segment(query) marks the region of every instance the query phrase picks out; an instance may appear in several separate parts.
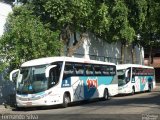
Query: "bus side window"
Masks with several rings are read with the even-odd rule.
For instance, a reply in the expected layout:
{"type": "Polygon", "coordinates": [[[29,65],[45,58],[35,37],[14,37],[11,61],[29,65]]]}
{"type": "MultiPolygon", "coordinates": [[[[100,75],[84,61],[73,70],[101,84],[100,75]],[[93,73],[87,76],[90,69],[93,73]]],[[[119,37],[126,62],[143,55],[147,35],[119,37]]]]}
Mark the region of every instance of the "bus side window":
{"type": "Polygon", "coordinates": [[[74,69],[75,67],[75,74],[79,76],[83,76],[84,74],[84,68],[83,64],[75,64],[74,69]]]}
{"type": "Polygon", "coordinates": [[[110,70],[108,71],[110,71],[110,75],[116,75],[116,67],[114,66],[110,66],[110,70]]]}
{"type": "Polygon", "coordinates": [[[92,65],[88,64],[86,64],[85,67],[85,73],[88,77],[89,76],[93,75],[93,69],[92,65]]]}
{"type": "Polygon", "coordinates": [[[102,75],[101,66],[99,65],[94,65],[94,75],[102,75]]]}
{"type": "Polygon", "coordinates": [[[75,71],[73,67],[74,67],[74,64],[72,63],[66,63],[65,66],[63,78],[63,80],[67,78],[75,75],[75,71]]]}
{"type": "Polygon", "coordinates": [[[107,76],[110,75],[110,67],[107,65],[103,66],[102,67],[102,71],[103,75],[106,75],[104,76],[108,75],[107,76]]]}
{"type": "Polygon", "coordinates": [[[60,72],[59,66],[55,67],[51,69],[49,75],[50,73],[49,78],[49,88],[52,87],[57,84],[59,80],[60,72]]]}

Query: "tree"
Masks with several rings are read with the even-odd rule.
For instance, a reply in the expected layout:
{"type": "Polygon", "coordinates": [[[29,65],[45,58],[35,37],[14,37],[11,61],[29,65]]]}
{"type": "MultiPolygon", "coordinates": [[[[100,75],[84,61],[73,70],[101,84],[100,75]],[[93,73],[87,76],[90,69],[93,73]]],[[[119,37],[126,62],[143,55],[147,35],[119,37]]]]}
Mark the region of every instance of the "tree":
{"type": "Polygon", "coordinates": [[[67,45],[67,56],[72,56],[76,49],[80,47],[87,36],[89,32],[90,32],[101,38],[105,38],[106,31],[107,31],[109,26],[108,11],[108,7],[103,0],[102,1],[96,0],[69,0],[63,0],[59,1],[55,0],[45,0],[47,1],[39,0],[40,1],[32,0],[33,1],[22,0],[23,4],[30,3],[34,6],[34,13],[36,16],[40,16],[42,22],[46,24],[46,23],[50,25],[50,29],[53,31],[56,30],[60,30],[60,36],[61,40],[66,47],[67,45]],[[70,41],[72,36],[73,39],[75,40],[72,42],[70,41]]]}
{"type": "Polygon", "coordinates": [[[69,0],[71,1],[63,0],[59,1],[55,0],[37,1],[36,0],[28,1],[25,0],[24,4],[28,3],[27,2],[31,3],[34,7],[34,11],[37,16],[40,16],[41,20],[45,23],[49,23],[50,24],[50,28],[51,30],[55,30],[57,29],[61,31],[60,37],[63,42],[66,47],[67,45],[67,54],[68,56],[72,56],[76,49],[81,46],[83,42],[87,32],[91,32],[92,33],[98,37],[103,39],[110,43],[114,42],[115,41],[121,41],[122,43],[122,61],[124,61],[124,51],[126,44],[130,43],[134,40],[135,36],[135,32],[133,28],[130,24],[128,18],[128,9],[124,1],[124,0],[115,1],[97,0],[69,0]],[[74,41],[72,44],[70,41],[71,36],[74,36],[74,41]],[[80,34],[78,38],[76,33],[80,34]]]}
{"type": "MultiPolygon", "coordinates": [[[[146,17],[147,11],[147,1],[145,0],[126,0],[125,3],[128,9],[128,16],[129,24],[131,25],[135,32],[136,37],[134,39],[131,46],[132,49],[131,50],[132,62],[133,64],[136,63],[136,58],[134,48],[136,45],[141,47],[139,42],[140,42],[138,37],[139,37],[141,30],[142,32],[142,27],[144,23],[146,17]]],[[[140,53],[140,58],[142,57],[140,53]]]]}
{"type": "Polygon", "coordinates": [[[54,32],[49,29],[41,22],[39,18],[34,15],[33,14],[32,7],[27,5],[24,5],[20,7],[14,7],[13,12],[9,17],[7,21],[6,28],[4,35],[1,37],[0,42],[0,52],[1,54],[5,54],[4,63],[6,65],[10,66],[11,69],[17,68],[22,62],[36,58],[50,56],[59,55],[59,50],[61,46],[61,44],[59,40],[58,41],[59,33],[58,31],[54,32]]]}
{"type": "Polygon", "coordinates": [[[140,34],[141,38],[141,45],[149,50],[149,60],[148,64],[150,65],[152,62],[152,51],[153,47],[159,48],[158,47],[160,46],[159,41],[160,36],[159,35],[159,27],[160,29],[159,23],[160,25],[159,18],[159,14],[160,10],[159,5],[160,7],[160,2],[157,0],[148,0],[147,3],[147,13],[146,17],[144,25],[143,23],[143,28],[140,34]]]}
{"type": "Polygon", "coordinates": [[[133,27],[131,26],[129,21],[128,18],[128,12],[129,10],[126,5],[124,1],[125,0],[121,0],[115,1],[110,0],[108,4],[110,4],[109,12],[110,14],[111,19],[111,23],[110,28],[108,34],[108,39],[111,39],[113,41],[120,41],[122,45],[121,48],[121,63],[124,63],[125,62],[124,57],[125,59],[124,53],[126,45],[132,43],[132,42],[134,39],[136,35],[135,36],[135,31],[133,27]]]}
{"type": "Polygon", "coordinates": [[[72,56],[76,50],[78,48],[81,46],[85,38],[87,37],[88,33],[92,33],[96,36],[103,39],[110,43],[119,41],[122,43],[121,56],[121,63],[124,63],[125,59],[124,52],[127,45],[136,44],[140,42],[136,40],[138,34],[141,33],[145,19],[147,6],[147,0],[127,0],[129,1],[123,0],[67,0],[38,0],[40,1],[32,0],[19,0],[23,3],[22,6],[26,5],[31,6],[33,11],[32,14],[38,17],[41,22],[51,31],[60,31],[60,40],[67,48],[67,56],[72,56]],[[71,42],[71,38],[74,38],[73,42],[71,42]]]}
{"type": "Polygon", "coordinates": [[[0,2],[2,2],[12,5],[15,0],[0,0],[0,2]]]}

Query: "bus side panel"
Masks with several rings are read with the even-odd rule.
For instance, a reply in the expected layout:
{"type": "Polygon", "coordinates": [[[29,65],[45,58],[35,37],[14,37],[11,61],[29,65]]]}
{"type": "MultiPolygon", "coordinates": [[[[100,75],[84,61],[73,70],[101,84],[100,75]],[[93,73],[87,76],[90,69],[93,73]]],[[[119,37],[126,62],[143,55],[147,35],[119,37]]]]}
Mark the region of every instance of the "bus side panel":
{"type": "Polygon", "coordinates": [[[73,99],[70,101],[77,101],[90,99],[95,98],[103,97],[104,89],[107,88],[109,89],[110,95],[114,95],[118,93],[118,84],[113,84],[113,85],[111,84],[113,79],[113,76],[82,76],[80,77],[74,77],[68,78],[65,80],[64,81],[66,82],[62,82],[62,87],[64,88],[68,87],[72,88],[70,90],[73,95],[71,95],[71,99],[73,99]]]}
{"type": "Polygon", "coordinates": [[[103,97],[104,89],[111,85],[113,78],[113,76],[100,76],[96,77],[81,77],[81,78],[84,82],[84,99],[88,99],[95,98],[103,97]]]}
{"type": "Polygon", "coordinates": [[[135,88],[135,92],[145,91],[149,89],[148,85],[149,87],[149,84],[152,84],[153,87],[153,81],[152,83],[153,79],[153,76],[135,76],[135,86],[134,84],[135,88]]]}
{"type": "Polygon", "coordinates": [[[156,84],[155,75],[153,78],[153,89],[156,88],[156,84]]]}
{"type": "MultiPolygon", "coordinates": [[[[139,76],[135,76],[134,80],[135,78],[135,83],[133,85],[135,88],[135,92],[139,92],[140,90],[140,80],[139,76]]],[[[132,89],[132,88],[131,87],[131,89],[132,89]]]]}
{"type": "Polygon", "coordinates": [[[78,77],[74,77],[70,78],[72,79],[72,87],[73,95],[72,93],[73,101],[77,101],[84,100],[84,88],[83,90],[84,86],[83,80],[82,80],[78,77]]]}

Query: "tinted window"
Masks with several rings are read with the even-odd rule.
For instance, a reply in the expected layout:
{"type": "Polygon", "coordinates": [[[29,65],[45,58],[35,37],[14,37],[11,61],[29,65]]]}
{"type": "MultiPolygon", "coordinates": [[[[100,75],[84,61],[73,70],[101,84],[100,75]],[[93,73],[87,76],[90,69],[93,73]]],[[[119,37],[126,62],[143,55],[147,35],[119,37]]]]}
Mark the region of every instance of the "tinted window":
{"type": "Polygon", "coordinates": [[[110,68],[110,75],[115,75],[116,73],[116,66],[109,66],[110,68]]]}
{"type": "Polygon", "coordinates": [[[57,64],[58,65],[50,70],[49,81],[49,88],[54,86],[58,83],[61,69],[59,65],[57,64]]]}
{"type": "Polygon", "coordinates": [[[85,65],[81,64],[76,63],[74,66],[75,70],[75,74],[78,75],[84,75],[84,66],[85,65]]]}
{"type": "Polygon", "coordinates": [[[102,65],[94,65],[94,74],[97,75],[102,75],[101,66],[102,65]]]}
{"type": "Polygon", "coordinates": [[[132,74],[137,76],[150,75],[154,75],[154,69],[144,68],[132,68],[132,74]]]}
{"type": "Polygon", "coordinates": [[[106,66],[102,66],[102,69],[103,75],[115,75],[116,73],[116,66],[104,65],[106,66]]]}
{"type": "Polygon", "coordinates": [[[86,75],[95,75],[93,73],[93,69],[92,65],[88,64],[86,64],[85,67],[85,71],[86,75]]]}
{"type": "Polygon", "coordinates": [[[110,70],[109,66],[102,66],[102,71],[103,75],[109,75],[110,74],[110,70]]]}
{"type": "Polygon", "coordinates": [[[64,79],[68,77],[72,77],[71,76],[75,75],[74,66],[74,64],[72,63],[67,63],[65,64],[64,73],[64,74],[63,78],[64,76],[63,80],[64,79]]]}

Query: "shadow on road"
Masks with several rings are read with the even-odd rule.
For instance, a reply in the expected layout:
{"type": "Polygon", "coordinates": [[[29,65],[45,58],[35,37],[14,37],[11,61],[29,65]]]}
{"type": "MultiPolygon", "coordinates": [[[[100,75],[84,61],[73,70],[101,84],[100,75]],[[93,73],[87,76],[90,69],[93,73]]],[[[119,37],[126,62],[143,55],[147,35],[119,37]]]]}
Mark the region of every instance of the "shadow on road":
{"type": "MultiPolygon", "coordinates": [[[[138,93],[134,95],[119,95],[115,97],[111,98],[111,100],[108,100],[104,101],[97,99],[84,101],[80,102],[76,102],[69,105],[69,107],[80,106],[87,107],[91,107],[91,106],[95,107],[96,106],[100,107],[100,106],[104,107],[111,106],[126,106],[143,107],[156,108],[160,109],[160,92],[158,91],[153,91],[155,92],[147,93],[138,93]]],[[[27,111],[25,112],[29,111],[42,110],[59,109],[65,109],[63,108],[59,105],[54,105],[56,106],[39,107],[24,108],[18,109],[11,109],[14,111],[27,111]]]]}
{"type": "MultiPolygon", "coordinates": [[[[27,111],[25,112],[30,111],[44,110],[57,109],[66,109],[64,108],[60,105],[54,105],[52,106],[46,106],[38,107],[34,107],[22,108],[24,107],[20,108],[12,108],[12,111],[25,111],[23,112],[27,111]]],[[[98,100],[100,99],[95,99],[91,100],[87,100],[78,102],[71,103],[70,102],[69,107],[80,106],[93,103],[96,102],[100,101],[98,100]]]]}
{"type": "MultiPolygon", "coordinates": [[[[140,93],[133,95],[133,97],[129,95],[123,96],[125,95],[121,96],[116,96],[115,99],[113,99],[110,101],[100,102],[97,104],[91,104],[94,106],[100,106],[104,107],[107,106],[105,107],[110,106],[127,106],[142,107],[156,108],[160,109],[160,92],[158,91],[154,91],[156,92],[148,93],[140,93]],[[144,97],[137,97],[141,94],[146,96],[144,97]]],[[[89,104],[87,105],[85,106],[92,106],[89,104]]]]}

